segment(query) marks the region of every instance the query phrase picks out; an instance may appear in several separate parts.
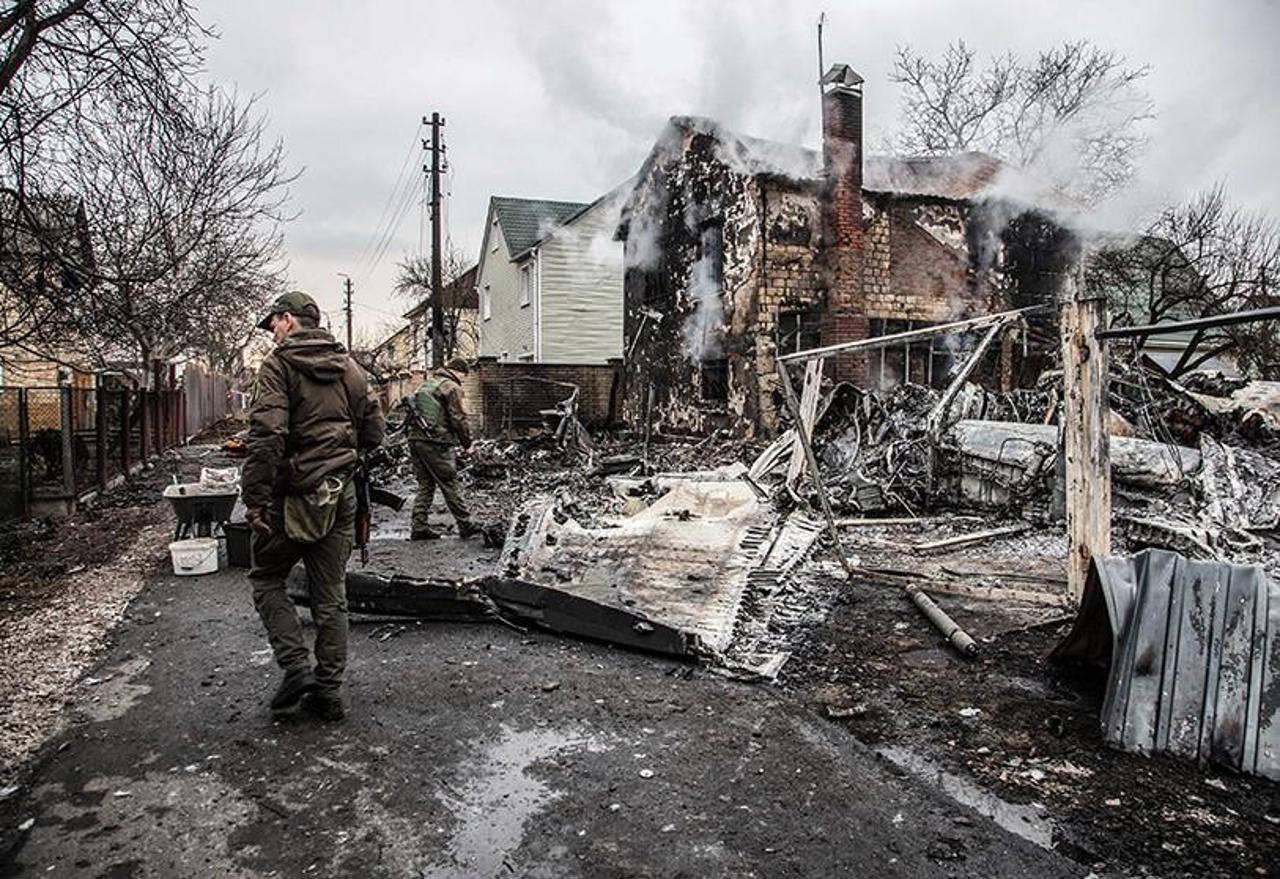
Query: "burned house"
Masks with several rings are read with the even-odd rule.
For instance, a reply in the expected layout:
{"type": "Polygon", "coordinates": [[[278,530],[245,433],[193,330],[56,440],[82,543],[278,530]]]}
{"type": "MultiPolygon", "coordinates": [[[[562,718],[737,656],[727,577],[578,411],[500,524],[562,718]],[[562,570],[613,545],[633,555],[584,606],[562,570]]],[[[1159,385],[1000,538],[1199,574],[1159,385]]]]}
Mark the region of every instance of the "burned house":
{"type": "MultiPolygon", "coordinates": [[[[625,242],[624,352],[627,363],[626,411],[633,424],[644,420],[647,407],[655,424],[697,430],[726,427],[749,432],[772,432],[780,409],[776,357],[785,353],[983,315],[1045,300],[1049,295],[1042,253],[1060,234],[1049,213],[1070,208],[1062,197],[997,159],[979,153],[923,158],[863,157],[862,79],[845,65],[835,65],[823,80],[823,151],[817,151],[732,134],[706,118],[673,117],[643,165],[621,219],[618,236],[625,242]]],[[[965,339],[941,337],[859,356],[834,357],[834,379],[879,388],[904,382],[943,383],[965,339]]],[[[1035,380],[1042,361],[1007,339],[983,381],[1006,387],[1035,380]]],[[[1036,328],[1048,342],[1052,327],[1036,328]]]]}

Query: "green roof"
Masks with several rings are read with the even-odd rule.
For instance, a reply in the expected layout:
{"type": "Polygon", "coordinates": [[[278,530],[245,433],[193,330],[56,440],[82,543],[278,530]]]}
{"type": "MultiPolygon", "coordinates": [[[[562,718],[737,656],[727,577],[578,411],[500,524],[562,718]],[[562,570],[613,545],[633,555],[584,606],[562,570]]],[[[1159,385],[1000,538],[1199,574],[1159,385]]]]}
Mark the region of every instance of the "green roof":
{"type": "Polygon", "coordinates": [[[587,206],[583,203],[516,198],[494,196],[491,200],[492,208],[499,223],[512,258],[519,257],[547,235],[552,228],[560,225],[587,206]]]}

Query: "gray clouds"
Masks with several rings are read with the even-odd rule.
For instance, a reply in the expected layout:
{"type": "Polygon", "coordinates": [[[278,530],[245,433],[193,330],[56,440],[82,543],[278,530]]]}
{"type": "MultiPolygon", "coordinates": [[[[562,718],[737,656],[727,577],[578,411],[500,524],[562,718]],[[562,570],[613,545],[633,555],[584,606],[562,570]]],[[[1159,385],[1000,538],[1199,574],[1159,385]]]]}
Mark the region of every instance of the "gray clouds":
{"type": "MultiPolygon", "coordinates": [[[[1267,1],[1126,3],[1079,0],[1069,6],[997,0],[964,3],[915,0],[847,2],[589,2],[352,2],[224,0],[204,8],[204,19],[223,33],[209,53],[212,79],[258,93],[294,164],[307,170],[294,188],[294,208],[302,213],[286,232],[293,277],[331,310],[339,305],[340,271],[353,272],[391,190],[413,131],[424,112],[442,111],[453,172],[449,215],[452,238],[475,255],[490,194],[589,201],[635,172],[669,115],[710,115],[729,128],[760,137],[818,145],[815,26],[819,10],[827,10],[826,62],[847,61],[866,78],[867,135],[872,145],[882,140],[897,111],[897,94],[887,80],[895,45],[907,43],[930,55],[960,37],[984,55],[1012,51],[1025,54],[1068,39],[1087,38],[1153,68],[1148,84],[1158,109],[1150,149],[1129,192],[1104,211],[1104,220],[1116,226],[1224,177],[1230,197],[1249,206],[1280,211],[1280,175],[1272,158],[1280,133],[1276,99],[1280,61],[1269,45],[1280,28],[1280,6],[1267,1]]],[[[372,328],[403,308],[390,294],[395,259],[418,246],[418,215],[414,208],[380,266],[357,291],[358,321],[372,328]]]]}

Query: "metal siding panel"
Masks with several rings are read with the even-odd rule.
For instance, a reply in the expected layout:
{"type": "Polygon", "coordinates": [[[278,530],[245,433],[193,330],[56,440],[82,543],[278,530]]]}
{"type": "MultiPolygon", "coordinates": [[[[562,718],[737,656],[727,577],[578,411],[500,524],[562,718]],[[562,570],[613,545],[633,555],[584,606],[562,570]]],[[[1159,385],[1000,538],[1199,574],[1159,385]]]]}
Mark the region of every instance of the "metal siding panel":
{"type": "Polygon", "coordinates": [[[1097,602],[1091,591],[1101,589],[1110,619],[1103,621],[1095,614],[1068,635],[1053,657],[1067,660],[1095,648],[1097,626],[1109,625],[1115,640],[1101,722],[1105,741],[1142,753],[1164,751],[1280,780],[1280,585],[1269,581],[1260,568],[1212,562],[1190,562],[1171,552],[1147,550],[1132,558],[1114,557],[1095,560],[1086,603],[1097,602]]]}
{"type": "Polygon", "coordinates": [[[1252,770],[1258,774],[1276,781],[1280,781],[1280,584],[1266,583],[1268,601],[1266,611],[1262,671],[1258,676],[1258,705],[1255,736],[1256,740],[1252,770]]]}
{"type": "Polygon", "coordinates": [[[544,359],[550,362],[603,363],[612,357],[621,357],[622,339],[622,278],[621,245],[617,246],[616,260],[602,261],[595,244],[597,236],[608,233],[602,216],[598,209],[588,212],[542,244],[541,251],[547,264],[544,311],[544,359]]]}
{"type": "MultiPolygon", "coordinates": [[[[1109,557],[1101,560],[1094,559],[1094,566],[1099,576],[1097,583],[1103,592],[1112,638],[1111,668],[1116,669],[1120,665],[1126,652],[1126,643],[1123,639],[1124,629],[1131,616],[1134,596],[1136,592],[1134,569],[1127,559],[1109,557]]],[[[1117,744],[1122,736],[1125,705],[1128,699],[1128,677],[1124,676],[1122,687],[1108,686],[1102,710],[1104,740],[1117,744]]]]}
{"type": "Polygon", "coordinates": [[[1249,703],[1249,680],[1254,627],[1254,604],[1257,599],[1266,600],[1246,577],[1230,570],[1224,579],[1222,593],[1223,624],[1218,681],[1215,703],[1216,710],[1209,731],[1209,758],[1217,762],[1238,767],[1243,762],[1249,703]]]}
{"type": "Polygon", "coordinates": [[[1167,709],[1170,713],[1170,731],[1168,751],[1194,760],[1199,754],[1202,741],[1202,728],[1206,705],[1206,690],[1211,661],[1210,653],[1213,643],[1211,629],[1216,602],[1214,583],[1205,584],[1203,573],[1183,560],[1179,577],[1158,585],[1153,583],[1146,584],[1148,589],[1156,588],[1178,591],[1182,596],[1179,617],[1179,639],[1173,669],[1175,674],[1172,699],[1167,709]]]}
{"type": "MultiPolygon", "coordinates": [[[[1128,645],[1125,672],[1129,680],[1121,743],[1125,748],[1149,752],[1154,744],[1159,709],[1166,641],[1168,612],[1167,591],[1142,590],[1136,597],[1132,619],[1125,636],[1128,645]]],[[[1153,558],[1149,575],[1158,582],[1167,582],[1173,577],[1173,569],[1162,560],[1153,558]]]]}
{"type": "MultiPolygon", "coordinates": [[[[1162,709],[1159,714],[1153,750],[1160,751],[1176,747],[1175,737],[1180,733],[1185,735],[1185,729],[1177,730],[1174,721],[1179,679],[1178,670],[1181,657],[1181,646],[1187,611],[1184,590],[1172,588],[1172,584],[1177,580],[1178,573],[1176,565],[1170,572],[1166,594],[1166,620],[1165,659],[1163,666],[1160,695],[1162,709]]],[[[1198,702],[1196,702],[1195,716],[1198,717],[1198,702]]]]}

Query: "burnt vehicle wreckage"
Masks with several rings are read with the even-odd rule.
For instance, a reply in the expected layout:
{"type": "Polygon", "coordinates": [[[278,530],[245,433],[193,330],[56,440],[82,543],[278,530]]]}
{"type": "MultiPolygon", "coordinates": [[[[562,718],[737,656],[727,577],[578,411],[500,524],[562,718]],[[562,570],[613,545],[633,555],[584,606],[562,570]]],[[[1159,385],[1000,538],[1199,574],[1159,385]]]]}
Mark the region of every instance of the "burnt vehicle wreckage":
{"type": "Polygon", "coordinates": [[[835,599],[889,586],[962,658],[978,655],[984,642],[960,625],[939,595],[1020,613],[1026,628],[1072,624],[1049,658],[1067,668],[1104,668],[1107,693],[1099,719],[1105,742],[1140,753],[1163,751],[1280,781],[1280,385],[1195,373],[1176,381],[1124,341],[1280,317],[1276,307],[1152,326],[1109,327],[1106,298],[1085,285],[1086,247],[1075,232],[1034,209],[1004,210],[980,194],[1003,170],[977,160],[939,167],[869,161],[863,180],[860,77],[840,64],[824,79],[824,151],[784,170],[763,143],[734,137],[704,120],[678,119],[645,165],[618,229],[627,253],[624,414],[631,431],[590,435],[577,417],[578,387],[566,383],[563,403],[544,411],[546,433],[509,442],[483,441],[463,469],[473,484],[539,460],[564,462],[551,478],[522,478],[485,532],[487,548],[460,565],[438,546],[416,549],[374,536],[371,568],[348,573],[351,610],[379,616],[526,625],[702,661],[727,675],[773,681],[835,599]],[[933,291],[928,319],[891,321],[896,309],[917,309],[910,290],[916,262],[933,266],[918,288],[933,291]],[[676,467],[662,448],[675,434],[688,437],[676,467]]]}
{"type": "MultiPolygon", "coordinates": [[[[664,471],[651,453],[672,440],[638,433],[588,438],[580,424],[570,427],[572,388],[564,406],[549,410],[544,433],[503,444],[485,440],[466,468],[473,480],[524,466],[531,456],[564,463],[559,476],[513,496],[509,520],[486,528],[487,553],[468,571],[449,566],[447,544],[425,559],[398,539],[373,539],[374,563],[347,575],[351,609],[372,616],[530,626],[703,662],[721,674],[772,681],[837,592],[892,585],[961,657],[982,648],[930,595],[1022,607],[1033,625],[1074,621],[1051,661],[1105,669],[1107,691],[1100,721],[1106,742],[1141,753],[1165,751],[1273,779],[1280,778],[1280,478],[1280,387],[1205,375],[1179,385],[1123,355],[1107,365],[1105,470],[1091,474],[1114,486],[1114,510],[1103,521],[1133,556],[1067,545],[1085,563],[1078,583],[1059,555],[1001,569],[954,553],[1061,533],[1076,498],[1069,483],[1070,373],[1050,369],[1034,387],[994,393],[970,381],[980,359],[1003,333],[1021,333],[1026,312],[1020,310],[914,332],[978,335],[943,389],[903,383],[883,392],[821,382],[823,348],[783,358],[806,368],[798,391],[783,367],[784,402],[793,423],[770,444],[734,442],[723,432],[677,444],[684,461],[664,471]],[[890,525],[910,525],[926,539],[891,540],[876,536],[890,525]],[[694,470],[713,453],[751,460],[694,470]]],[[[845,345],[864,351],[901,341],[890,336],[845,345]]],[[[393,460],[374,470],[392,477],[393,460]]]]}

